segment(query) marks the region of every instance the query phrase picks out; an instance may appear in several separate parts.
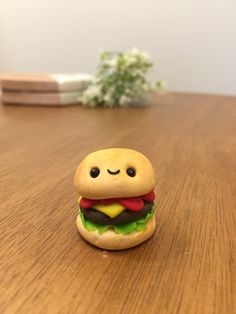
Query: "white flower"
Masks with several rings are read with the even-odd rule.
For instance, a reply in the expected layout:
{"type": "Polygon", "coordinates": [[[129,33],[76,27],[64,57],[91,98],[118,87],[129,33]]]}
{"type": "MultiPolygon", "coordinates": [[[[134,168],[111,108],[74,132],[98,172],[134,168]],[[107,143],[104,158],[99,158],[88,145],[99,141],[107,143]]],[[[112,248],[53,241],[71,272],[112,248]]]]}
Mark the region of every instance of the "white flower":
{"type": "Polygon", "coordinates": [[[113,101],[112,95],[109,93],[108,93],[104,95],[103,100],[107,103],[109,103],[113,101]]]}
{"type": "Polygon", "coordinates": [[[129,67],[131,65],[135,65],[137,63],[137,59],[133,56],[127,56],[126,61],[126,63],[129,67]]]}
{"type": "Polygon", "coordinates": [[[104,61],[105,62],[103,63],[111,68],[116,69],[117,67],[117,58],[112,58],[112,59],[104,61]]]}
{"type": "Polygon", "coordinates": [[[98,85],[91,85],[85,92],[86,97],[91,98],[99,97],[101,94],[101,87],[98,85]]]}
{"type": "Polygon", "coordinates": [[[147,52],[138,50],[137,48],[134,48],[128,51],[128,53],[129,56],[132,56],[136,58],[136,62],[139,58],[139,60],[144,63],[149,63],[150,61],[150,56],[147,52]]]}
{"type": "Polygon", "coordinates": [[[144,61],[149,62],[150,62],[150,55],[146,52],[142,52],[141,51],[140,56],[144,61]]]}
{"type": "Polygon", "coordinates": [[[119,103],[121,106],[125,106],[129,104],[131,100],[128,96],[124,95],[122,95],[119,101],[119,103]]]}
{"type": "Polygon", "coordinates": [[[129,54],[134,55],[139,55],[140,53],[139,49],[138,49],[135,47],[128,51],[129,54]]]}

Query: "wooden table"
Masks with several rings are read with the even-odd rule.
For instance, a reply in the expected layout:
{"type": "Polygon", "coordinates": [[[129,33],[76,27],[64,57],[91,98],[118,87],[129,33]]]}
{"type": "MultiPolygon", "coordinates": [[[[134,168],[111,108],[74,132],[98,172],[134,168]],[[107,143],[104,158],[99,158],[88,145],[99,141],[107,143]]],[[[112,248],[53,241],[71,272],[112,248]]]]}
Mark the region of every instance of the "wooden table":
{"type": "Polygon", "coordinates": [[[156,99],[156,104],[147,108],[88,109],[83,107],[55,108],[0,106],[0,294],[0,313],[137,313],[176,313],[223,314],[236,313],[236,98],[230,97],[182,94],[167,94],[156,99]],[[141,246],[126,251],[108,252],[91,247],[79,236],[75,225],[77,194],[73,186],[73,178],[76,167],[82,158],[89,152],[106,147],[128,147],[142,151],[152,160],[157,174],[157,229],[154,236],[141,246]]]}

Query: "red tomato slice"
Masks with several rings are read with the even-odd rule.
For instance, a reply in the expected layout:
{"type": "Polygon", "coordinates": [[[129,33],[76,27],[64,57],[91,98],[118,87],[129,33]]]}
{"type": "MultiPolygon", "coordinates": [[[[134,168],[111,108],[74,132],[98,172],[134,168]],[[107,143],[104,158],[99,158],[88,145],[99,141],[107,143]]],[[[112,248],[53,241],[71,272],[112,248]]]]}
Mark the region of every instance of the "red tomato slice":
{"type": "Polygon", "coordinates": [[[134,211],[138,211],[142,209],[144,205],[144,200],[148,202],[153,202],[155,198],[155,194],[152,190],[151,192],[145,195],[139,197],[127,198],[110,199],[94,200],[83,198],[81,198],[80,202],[80,206],[83,208],[91,208],[96,205],[99,204],[109,205],[110,204],[119,202],[121,204],[126,208],[129,210],[134,211]]]}
{"type": "Polygon", "coordinates": [[[119,199],[119,202],[126,208],[132,211],[137,211],[141,210],[144,206],[144,201],[140,198],[128,198],[124,199],[119,199]]]}

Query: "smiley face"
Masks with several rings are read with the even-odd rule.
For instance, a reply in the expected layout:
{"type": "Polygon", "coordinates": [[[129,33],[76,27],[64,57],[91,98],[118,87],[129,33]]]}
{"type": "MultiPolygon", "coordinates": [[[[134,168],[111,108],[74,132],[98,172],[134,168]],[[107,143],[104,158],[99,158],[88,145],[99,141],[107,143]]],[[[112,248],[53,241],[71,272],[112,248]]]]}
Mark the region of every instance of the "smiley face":
{"type": "Polygon", "coordinates": [[[111,149],[106,149],[94,152],[88,155],[80,164],[77,169],[74,180],[75,186],[80,194],[85,198],[94,199],[120,198],[125,197],[133,197],[146,194],[153,190],[155,186],[155,176],[153,168],[149,160],[142,154],[133,150],[121,148],[113,148],[111,149]]]}

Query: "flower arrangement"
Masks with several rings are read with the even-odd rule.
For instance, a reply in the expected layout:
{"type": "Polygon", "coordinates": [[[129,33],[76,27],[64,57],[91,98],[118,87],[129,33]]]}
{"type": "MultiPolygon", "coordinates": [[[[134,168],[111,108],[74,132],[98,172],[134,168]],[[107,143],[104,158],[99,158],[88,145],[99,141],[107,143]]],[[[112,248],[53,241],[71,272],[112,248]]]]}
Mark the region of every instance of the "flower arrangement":
{"type": "Polygon", "coordinates": [[[139,49],[133,48],[135,49],[129,50],[125,53],[121,52],[111,52],[105,51],[100,53],[100,62],[97,69],[97,72],[92,82],[89,86],[83,93],[79,99],[82,104],[89,106],[104,106],[108,107],[119,106],[140,106],[145,105],[148,101],[148,93],[154,89],[160,91],[162,91],[164,87],[162,81],[157,81],[155,88],[152,85],[145,77],[152,66],[149,54],[138,50],[139,49]]]}

